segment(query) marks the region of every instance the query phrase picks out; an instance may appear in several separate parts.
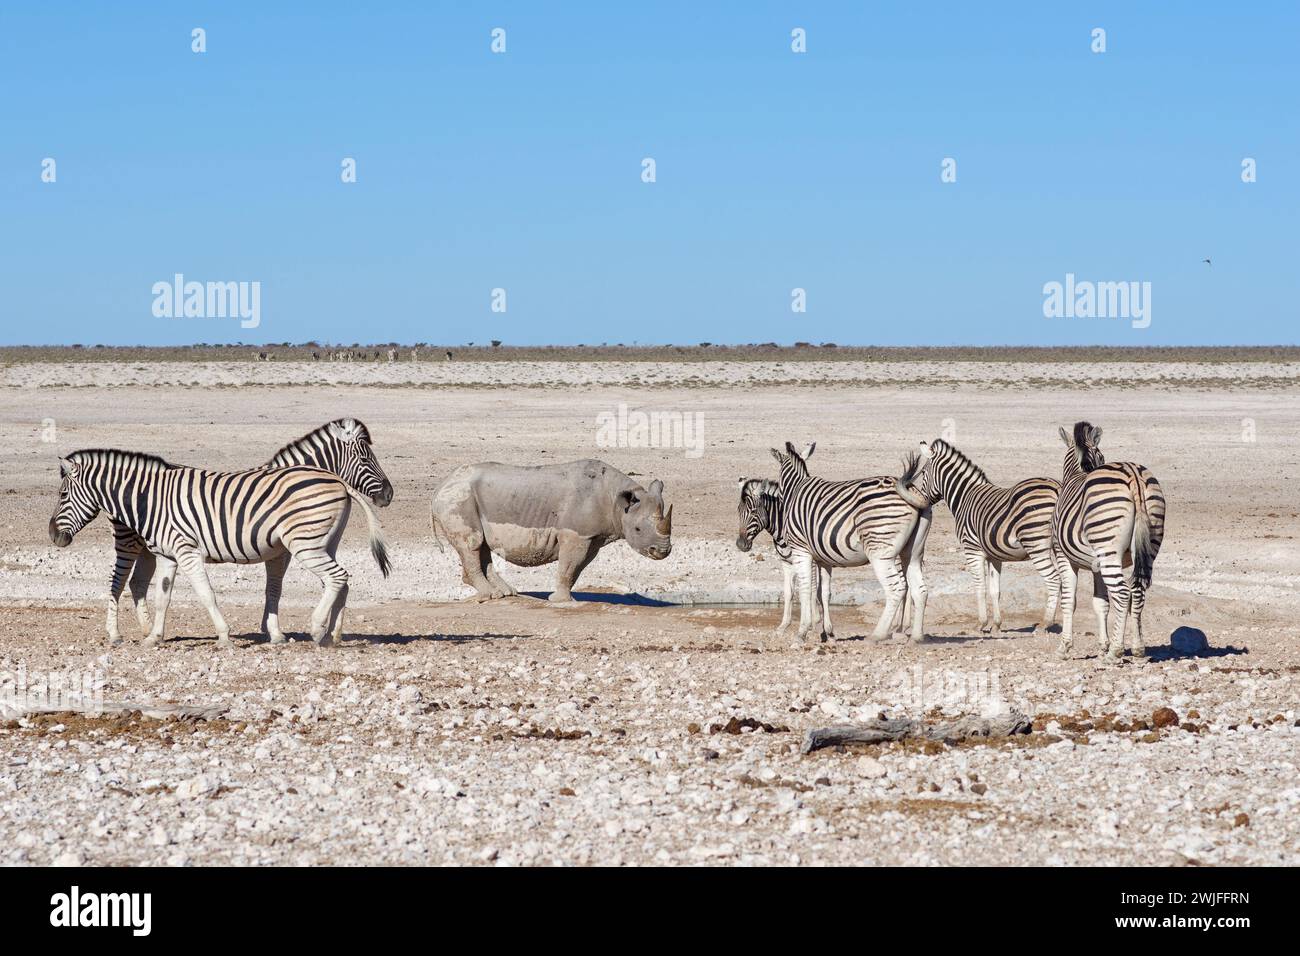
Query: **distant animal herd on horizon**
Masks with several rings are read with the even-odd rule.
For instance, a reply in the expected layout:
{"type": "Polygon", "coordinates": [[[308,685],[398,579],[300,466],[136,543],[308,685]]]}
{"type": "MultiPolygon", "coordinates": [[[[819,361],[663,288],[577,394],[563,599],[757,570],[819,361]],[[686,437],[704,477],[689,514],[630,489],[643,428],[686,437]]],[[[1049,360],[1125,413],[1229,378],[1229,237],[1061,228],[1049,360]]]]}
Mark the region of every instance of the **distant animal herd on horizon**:
{"type": "MultiPolygon", "coordinates": [[[[799,641],[805,642],[819,616],[822,641],[834,636],[830,614],[833,569],[871,565],[886,597],[873,637],[885,640],[911,620],[911,640],[925,640],[924,549],[935,503],[947,503],[965,565],[976,581],[980,630],[1001,631],[1000,577],[1003,563],[1029,560],[1047,584],[1044,629],[1062,612],[1060,654],[1070,656],[1078,570],[1091,570],[1102,660],[1122,659],[1129,615],[1134,619],[1134,654],[1145,654],[1141,615],[1164,532],[1166,504],[1160,484],[1146,467],[1131,462],[1107,463],[1100,449],[1101,429],[1083,420],[1059,433],[1066,447],[1062,478],[1032,478],[1000,487],[947,440],[924,442],[906,457],[903,473],[836,482],[814,477],[807,468],[816,447],[773,449],[778,478],[740,478],[738,549],[748,552],[759,533],[770,533],[783,570],[783,613],[778,634],[788,628],[795,589],[800,601],[799,641]]],[[[116,556],[109,589],[106,627],[110,643],[120,643],[117,603],[127,583],[146,644],[161,643],[177,568],[186,574],[216,628],[219,646],[232,644],[207,575],[206,563],[264,563],[266,579],[262,628],[273,644],[287,641],[278,621],[281,586],[291,558],[322,580],[323,594],[310,619],[310,637],[322,646],[341,640],[350,579],[335,557],[354,501],[366,515],[371,553],[386,577],[391,565],[377,511],[393,501],[393,487],[377,461],[368,427],[356,419],[342,417],[286,445],[258,469],[226,472],[178,466],[151,454],[111,449],[83,449],[60,459],[59,501],[48,527],[52,543],[63,548],[102,511],[112,524],[116,556]],[[146,597],[157,574],[152,624],[146,597]]],[[[494,554],[518,566],[559,565],[552,601],[571,601],[574,584],[603,546],[621,539],[643,556],[660,561],[671,554],[673,507],[665,505],[662,481],[643,486],[603,461],[583,460],[553,466],[519,466],[490,462],[461,466],[432,492],[432,532],[440,547],[444,538],[460,557],[463,579],[481,602],[517,594],[492,564],[494,554]]]]}

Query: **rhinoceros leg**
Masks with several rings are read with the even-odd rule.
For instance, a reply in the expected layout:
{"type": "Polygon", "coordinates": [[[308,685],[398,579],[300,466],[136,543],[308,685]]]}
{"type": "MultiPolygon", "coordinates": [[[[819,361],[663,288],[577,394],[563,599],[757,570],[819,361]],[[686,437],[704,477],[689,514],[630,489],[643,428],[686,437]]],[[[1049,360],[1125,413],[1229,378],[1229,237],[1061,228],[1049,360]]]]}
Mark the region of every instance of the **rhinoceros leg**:
{"type": "Polygon", "coordinates": [[[508,583],[504,580],[496,569],[492,561],[492,553],[489,547],[485,543],[479,550],[483,573],[490,584],[492,591],[492,597],[502,597],[515,596],[519,593],[508,583]]]}
{"type": "Polygon", "coordinates": [[[556,589],[548,599],[553,602],[568,602],[573,600],[571,590],[580,574],[598,554],[600,547],[591,539],[568,532],[561,534],[558,552],[558,568],[556,589]]]}

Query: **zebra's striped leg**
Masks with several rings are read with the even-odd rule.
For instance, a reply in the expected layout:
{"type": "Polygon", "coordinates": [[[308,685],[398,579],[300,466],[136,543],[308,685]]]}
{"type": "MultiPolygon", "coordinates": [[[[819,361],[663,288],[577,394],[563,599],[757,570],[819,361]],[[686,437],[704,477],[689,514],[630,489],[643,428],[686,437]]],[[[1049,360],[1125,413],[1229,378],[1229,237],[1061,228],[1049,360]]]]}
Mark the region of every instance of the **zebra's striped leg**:
{"type": "Polygon", "coordinates": [[[1077,586],[1077,572],[1066,557],[1060,551],[1053,549],[1052,555],[1060,583],[1062,619],[1062,632],[1058,650],[1060,656],[1068,658],[1072,652],[1072,632],[1077,586]]]}
{"type": "Polygon", "coordinates": [[[979,628],[982,634],[988,631],[988,612],[986,592],[986,575],[987,563],[983,552],[979,550],[966,550],[964,557],[965,567],[974,577],[976,584],[979,628]]]}
{"type": "Polygon", "coordinates": [[[145,548],[138,555],[135,560],[135,565],[129,580],[129,586],[137,619],[142,634],[147,635],[150,631],[150,623],[147,599],[149,590],[156,568],[156,560],[153,554],[145,548]]]}
{"type": "Polygon", "coordinates": [[[1103,575],[1100,570],[1092,571],[1093,587],[1093,596],[1092,601],[1095,614],[1097,618],[1097,636],[1099,643],[1099,653],[1105,655],[1109,649],[1109,633],[1108,620],[1109,598],[1108,589],[1103,575]]]}
{"type": "Polygon", "coordinates": [[[795,574],[795,569],[790,561],[782,562],[783,583],[782,600],[783,607],[781,620],[775,631],[776,636],[780,636],[787,630],[791,620],[793,592],[793,585],[795,574]]]}
{"type": "Polygon", "coordinates": [[[1035,630],[1040,626],[1047,630],[1054,622],[1060,597],[1061,581],[1060,575],[1054,563],[1049,549],[1041,549],[1030,553],[1030,560],[1035,569],[1045,580],[1047,584],[1047,595],[1046,604],[1041,625],[1036,625],[1035,630]]]}
{"type": "Polygon", "coordinates": [[[164,640],[166,619],[171,597],[174,587],[177,563],[174,559],[159,554],[157,558],[158,582],[153,623],[150,632],[144,642],[155,646],[164,640]]]}
{"type": "Polygon", "coordinates": [[[988,559],[989,593],[992,615],[992,632],[995,636],[1001,634],[1002,626],[1002,618],[1000,604],[1000,579],[1002,562],[992,559],[988,559]]]}
{"type": "Polygon", "coordinates": [[[806,641],[812,622],[812,607],[814,600],[814,562],[811,553],[794,551],[791,558],[794,565],[798,583],[800,603],[800,623],[797,637],[800,642],[806,641]]]}
{"type": "Polygon", "coordinates": [[[321,599],[312,615],[310,630],[313,641],[322,646],[328,645],[331,637],[330,628],[334,622],[339,595],[348,583],[348,574],[324,548],[312,544],[304,545],[300,543],[296,550],[290,546],[294,559],[303,567],[318,577],[324,588],[321,599]]]}
{"type": "Polygon", "coordinates": [[[287,638],[279,626],[278,611],[283,581],[291,556],[287,551],[266,562],[265,604],[262,625],[263,631],[268,635],[270,644],[286,643],[287,638]]]}
{"type": "Polygon", "coordinates": [[[907,564],[906,571],[907,593],[906,603],[911,606],[912,621],[911,640],[915,643],[923,642],[925,638],[924,629],[924,617],[927,598],[927,588],[923,573],[923,559],[921,555],[913,554],[907,564]]]}
{"type": "Polygon", "coordinates": [[[343,640],[343,630],[344,614],[350,585],[345,583],[336,601],[331,632],[333,643],[341,644],[343,640]]]}
{"type": "Polygon", "coordinates": [[[814,565],[814,572],[818,577],[817,586],[818,600],[822,621],[822,627],[821,640],[834,639],[834,633],[830,615],[831,573],[831,567],[821,568],[814,565]]]}
{"type": "Polygon", "coordinates": [[[196,550],[186,550],[178,555],[178,564],[186,574],[200,600],[209,614],[217,633],[217,646],[228,647],[234,646],[229,637],[229,627],[217,606],[214,593],[209,580],[202,555],[196,550]]]}
{"type": "Polygon", "coordinates": [[[1147,653],[1142,628],[1142,613],[1144,608],[1146,592],[1146,586],[1136,581],[1131,585],[1130,598],[1130,608],[1134,621],[1136,633],[1133,648],[1134,655],[1138,657],[1145,657],[1147,653]]]}
{"type": "Polygon", "coordinates": [[[1123,657],[1127,619],[1131,594],[1131,590],[1118,560],[1112,558],[1103,563],[1102,568],[1109,597],[1110,627],[1108,658],[1113,661],[1118,661],[1123,657]]]}
{"type": "Polygon", "coordinates": [[[107,604],[106,624],[107,640],[110,645],[118,645],[123,643],[118,626],[118,603],[127,576],[135,560],[135,553],[125,552],[118,546],[114,568],[111,576],[107,604]]]}
{"type": "Polygon", "coordinates": [[[906,599],[906,579],[898,559],[892,556],[886,557],[880,556],[869,559],[884,592],[886,601],[885,608],[873,633],[873,638],[880,640],[886,639],[891,635],[891,631],[897,612],[906,599]]]}

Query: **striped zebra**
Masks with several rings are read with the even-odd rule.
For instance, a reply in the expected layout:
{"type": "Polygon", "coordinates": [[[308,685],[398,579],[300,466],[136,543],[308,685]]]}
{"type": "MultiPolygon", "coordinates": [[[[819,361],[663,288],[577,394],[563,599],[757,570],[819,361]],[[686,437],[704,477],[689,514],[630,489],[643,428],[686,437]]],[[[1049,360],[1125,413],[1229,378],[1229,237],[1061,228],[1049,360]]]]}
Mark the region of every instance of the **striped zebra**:
{"type": "MultiPolygon", "coordinates": [[[[783,535],[784,523],[782,507],[783,499],[780,484],[776,481],[761,479],[749,479],[741,477],[739,481],[740,498],[738,508],[740,526],[735,546],[741,551],[748,552],[759,533],[766,531],[771,535],[777,555],[782,564],[783,580],[782,604],[783,610],[781,621],[776,630],[777,636],[785,633],[791,621],[793,588],[795,569],[791,559],[791,550],[783,535]]],[[[829,576],[819,575],[817,590],[824,591],[820,598],[823,633],[830,637],[834,637],[829,608],[829,576]]]]}
{"type": "MultiPolygon", "coordinates": [[[[771,449],[779,465],[784,502],[784,534],[799,581],[801,602],[800,640],[805,640],[810,628],[814,565],[828,579],[832,568],[861,566],[870,563],[885,593],[886,606],[872,636],[884,640],[900,620],[909,596],[913,605],[912,641],[924,640],[923,623],[927,591],[922,572],[924,546],[931,519],[931,510],[916,508],[897,493],[894,475],[846,481],[830,481],[810,476],[805,462],[815,449],[815,442],[800,453],[787,441],[785,453],[771,449]]],[[[906,486],[914,477],[917,464],[914,456],[901,479],[906,486]]],[[[821,584],[823,599],[829,604],[829,580],[821,584]]]]}
{"type": "MultiPolygon", "coordinates": [[[[369,431],[362,421],[351,418],[342,418],[326,423],[283,447],[261,467],[265,469],[304,465],[332,472],[379,507],[386,507],[393,500],[393,488],[376,459],[369,431]]],[[[118,602],[128,575],[130,592],[142,633],[148,635],[151,631],[146,598],[155,572],[156,560],[141,537],[125,524],[112,519],[116,563],[111,577],[106,627],[110,644],[122,643],[118,627],[118,602]]],[[[287,640],[278,623],[278,607],[289,559],[288,552],[266,563],[265,601],[261,627],[274,644],[287,640]]],[[[335,640],[341,639],[342,614],[336,624],[335,640]]]]}
{"type": "Polygon", "coordinates": [[[1061,484],[1052,478],[1030,478],[1007,488],[992,484],[981,469],[950,443],[937,439],[931,443],[920,442],[922,466],[910,486],[899,482],[898,493],[919,509],[944,500],[953,514],[966,568],[976,580],[980,631],[990,631],[989,603],[992,611],[991,628],[993,635],[1001,633],[1000,580],[1003,563],[1029,560],[1047,583],[1047,599],[1041,626],[1048,628],[1055,620],[1061,581],[1052,555],[1052,518],[1061,484]]]}
{"type": "Polygon", "coordinates": [[[390,566],[377,515],[369,500],[331,473],[305,466],[235,472],[214,472],[172,465],[157,456],[120,450],[96,449],[77,451],[60,461],[61,482],[57,507],[48,527],[53,544],[62,548],[101,511],[141,536],[163,570],[153,627],[145,642],[155,644],[162,640],[176,567],[185,572],[213,621],[220,645],[230,646],[229,628],[217,607],[204,561],[246,563],[276,561],[287,553],[320,578],[325,590],[311,620],[311,635],[318,644],[329,643],[331,632],[346,603],[349,576],[334,558],[354,500],[363,507],[369,526],[371,551],[385,577],[390,566]]]}
{"type": "Polygon", "coordinates": [[[1060,428],[1060,435],[1066,446],[1062,487],[1053,519],[1054,556],[1062,582],[1063,629],[1060,651],[1064,657],[1071,653],[1073,616],[1078,569],[1089,568],[1093,576],[1093,606],[1098,620],[1098,636],[1102,651],[1114,662],[1123,656],[1128,613],[1132,612],[1136,626],[1135,655],[1145,656],[1141,617],[1154,563],[1163,539],[1166,503],[1160,483],[1144,466],[1127,462],[1106,464],[1099,447],[1102,430],[1083,420],[1075,424],[1072,433],[1060,428]],[[1125,569],[1131,567],[1131,574],[1126,578],[1125,569]]]}

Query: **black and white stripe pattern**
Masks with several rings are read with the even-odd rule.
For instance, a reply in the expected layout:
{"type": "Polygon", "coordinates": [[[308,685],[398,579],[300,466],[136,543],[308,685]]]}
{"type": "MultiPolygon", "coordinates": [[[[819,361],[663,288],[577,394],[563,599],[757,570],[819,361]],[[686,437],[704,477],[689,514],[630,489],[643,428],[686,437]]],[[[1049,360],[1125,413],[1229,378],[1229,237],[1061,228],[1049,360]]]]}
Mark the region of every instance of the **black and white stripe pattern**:
{"type": "Polygon", "coordinates": [[[1054,622],[1060,590],[1060,579],[1052,554],[1052,519],[1061,485],[1052,478],[1029,478],[1007,488],[990,483],[984,471],[948,442],[938,439],[929,444],[921,442],[921,468],[909,487],[899,487],[902,495],[914,494],[920,506],[945,500],[954,517],[957,537],[967,569],[976,579],[980,630],[989,631],[989,603],[992,611],[991,630],[995,635],[1001,632],[1000,582],[1002,563],[1029,560],[1046,582],[1048,590],[1042,625],[1045,629],[1054,622]]]}
{"type": "Polygon", "coordinates": [[[1102,652],[1117,661],[1123,654],[1128,614],[1132,612],[1136,631],[1134,654],[1145,655],[1141,618],[1155,560],[1164,536],[1166,501],[1160,484],[1145,466],[1127,462],[1106,464],[1099,447],[1101,429],[1086,422],[1077,422],[1072,431],[1059,430],[1067,449],[1063,472],[1064,482],[1053,517],[1054,555],[1062,582],[1063,630],[1060,650],[1063,655],[1071,653],[1073,616],[1078,570],[1085,568],[1092,570],[1094,593],[1093,600],[1102,652]]]}
{"type": "MultiPolygon", "coordinates": [[[[374,453],[369,430],[362,421],[351,418],[343,418],[326,423],[280,449],[262,468],[280,468],[298,465],[314,467],[333,473],[381,508],[392,502],[393,490],[374,453]]],[[[142,633],[150,634],[147,595],[155,573],[155,560],[142,539],[125,524],[113,520],[115,562],[110,584],[106,629],[110,643],[120,643],[117,616],[118,600],[129,575],[130,592],[142,633]]],[[[266,562],[267,577],[262,627],[274,644],[287,640],[278,623],[278,606],[289,558],[287,554],[280,559],[266,562]]],[[[341,615],[337,627],[341,636],[341,615]]]]}
{"type": "MultiPolygon", "coordinates": [[[[739,528],[736,545],[741,552],[748,552],[759,533],[766,532],[770,534],[783,571],[782,618],[776,630],[777,635],[783,634],[790,624],[795,570],[791,557],[791,549],[784,538],[783,500],[780,483],[765,479],[749,479],[741,477],[739,481],[740,498],[738,506],[739,528]]],[[[820,600],[824,633],[829,636],[834,634],[829,611],[829,576],[820,576],[814,591],[824,590],[820,600]]]]}
{"type": "Polygon", "coordinates": [[[217,606],[206,572],[206,561],[245,563],[287,561],[289,555],[320,578],[325,590],[312,618],[312,639],[324,644],[347,601],[348,575],[334,557],[354,499],[361,505],[368,519],[371,551],[385,576],[389,568],[386,547],[371,502],[332,474],[309,466],[221,473],[174,466],[156,456],[110,449],[78,451],[60,460],[61,480],[58,506],[49,526],[51,540],[62,548],[101,511],[139,536],[156,558],[162,574],[150,643],[162,641],[176,567],[184,571],[210,614],[220,642],[229,645],[229,629],[217,606]]]}
{"type": "MultiPolygon", "coordinates": [[[[898,493],[894,475],[846,481],[830,481],[810,476],[805,462],[816,447],[810,444],[801,454],[788,442],[784,453],[771,449],[779,464],[784,502],[784,537],[789,546],[801,589],[801,641],[811,628],[812,571],[815,564],[827,578],[832,568],[871,565],[885,593],[886,607],[872,635],[878,639],[887,637],[902,615],[909,597],[913,604],[912,640],[922,641],[926,590],[922,569],[924,545],[931,518],[929,509],[916,508],[898,493]]],[[[909,481],[914,473],[914,462],[902,478],[909,481]]],[[[822,595],[828,599],[829,583],[822,583],[822,595]]]]}

